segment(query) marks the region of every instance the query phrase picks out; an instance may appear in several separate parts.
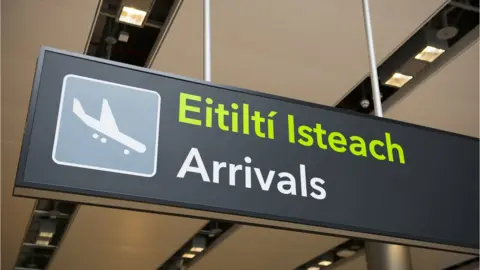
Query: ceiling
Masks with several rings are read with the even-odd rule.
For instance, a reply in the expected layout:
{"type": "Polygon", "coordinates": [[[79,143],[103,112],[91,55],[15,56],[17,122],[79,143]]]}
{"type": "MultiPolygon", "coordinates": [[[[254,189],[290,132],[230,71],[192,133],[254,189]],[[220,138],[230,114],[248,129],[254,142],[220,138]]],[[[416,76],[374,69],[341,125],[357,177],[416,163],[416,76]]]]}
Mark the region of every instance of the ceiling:
{"type": "Polygon", "coordinates": [[[480,73],[479,68],[479,44],[478,39],[462,51],[453,59],[428,78],[422,81],[415,87],[415,91],[411,91],[401,99],[392,104],[386,112],[385,117],[457,133],[474,137],[479,137],[479,82],[478,77],[480,73]]]}
{"type": "MultiPolygon", "coordinates": [[[[334,105],[368,74],[369,70],[361,1],[349,1],[349,5],[339,5],[337,0],[303,0],[301,5],[294,1],[272,1],[245,0],[241,1],[216,1],[211,4],[212,66],[212,82],[230,85],[327,105],[334,105]]],[[[202,1],[184,1],[175,21],[152,64],[151,68],[191,77],[202,78],[203,56],[202,1]]],[[[370,5],[377,61],[380,63],[402,43],[406,40],[432,15],[443,6],[446,1],[432,0],[409,0],[399,1],[371,0],[370,5]]]]}
{"type": "Polygon", "coordinates": [[[218,247],[213,249],[204,257],[191,267],[192,270],[227,269],[233,270],[254,269],[293,269],[333,247],[339,245],[347,239],[326,236],[272,229],[247,226],[238,226],[218,247]]]}
{"type": "MultiPolygon", "coordinates": [[[[428,250],[427,249],[411,248],[411,257],[412,261],[413,269],[430,270],[437,270],[442,269],[448,266],[454,265],[472,258],[472,256],[461,254],[456,254],[438,251],[428,250]]],[[[367,270],[366,259],[365,255],[361,253],[361,255],[354,258],[339,266],[334,268],[336,270],[367,270]]]]}
{"type": "MultiPolygon", "coordinates": [[[[29,199],[12,197],[13,184],[28,103],[36,60],[41,44],[76,52],[84,52],[99,0],[44,0],[40,1],[22,0],[3,0],[2,5],[2,32],[3,36],[2,51],[2,138],[2,243],[2,269],[12,269],[35,202],[29,199]],[[45,29],[49,31],[38,31],[45,29]]],[[[152,269],[176,251],[187,239],[204,226],[206,221],[159,215],[155,215],[87,206],[81,206],[57,255],[51,265],[51,269],[65,270],[106,269],[130,270],[135,269],[152,269]],[[104,258],[116,258],[108,261],[104,258]]]]}
{"type": "MultiPolygon", "coordinates": [[[[333,0],[304,0],[301,5],[285,0],[212,1],[212,81],[333,106],[368,74],[368,67],[361,5],[361,1],[351,1],[346,5],[333,0]]],[[[12,197],[13,183],[36,59],[41,44],[76,52],[85,52],[99,0],[2,0],[2,71],[2,169],[2,269],[12,269],[34,204],[34,200],[12,197]]],[[[54,270],[74,269],[155,269],[207,222],[202,220],[85,206],[81,206],[50,267],[54,270]]],[[[478,41],[386,110],[387,117],[478,137],[478,41]]],[[[191,269],[291,269],[341,242],[341,238],[238,225],[231,234],[194,265],[191,269]]],[[[202,1],[185,1],[151,65],[155,69],[198,78],[202,78],[202,1]]],[[[446,2],[437,0],[370,0],[377,57],[379,64],[446,2]]],[[[411,249],[415,269],[439,269],[465,260],[467,256],[421,249],[411,249]]],[[[361,256],[337,268],[346,270],[365,269],[365,258],[361,256]]]]}

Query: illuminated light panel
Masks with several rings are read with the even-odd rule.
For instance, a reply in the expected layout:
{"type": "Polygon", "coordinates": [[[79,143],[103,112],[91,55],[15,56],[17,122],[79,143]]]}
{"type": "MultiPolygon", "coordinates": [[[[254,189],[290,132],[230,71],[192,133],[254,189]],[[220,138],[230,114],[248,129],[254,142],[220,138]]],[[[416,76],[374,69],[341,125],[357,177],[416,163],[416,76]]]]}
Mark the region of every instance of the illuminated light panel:
{"type": "Polygon", "coordinates": [[[415,59],[428,62],[432,62],[442,54],[446,51],[445,50],[438,48],[437,48],[430,46],[426,46],[420,53],[415,56],[415,59]]]}
{"type": "Polygon", "coordinates": [[[343,250],[339,250],[336,254],[338,257],[345,258],[351,257],[351,256],[355,255],[355,251],[354,250],[344,249],[343,250]]]}
{"type": "Polygon", "coordinates": [[[52,232],[40,232],[39,235],[39,237],[48,238],[52,238],[54,233],[52,232]]]}
{"type": "Polygon", "coordinates": [[[122,9],[119,19],[119,21],[125,23],[134,25],[138,26],[142,26],[144,21],[146,18],[147,11],[136,9],[132,7],[124,6],[122,9]]]}
{"type": "Polygon", "coordinates": [[[392,77],[385,82],[385,84],[391,86],[399,88],[406,84],[409,81],[414,77],[412,76],[405,75],[401,73],[394,73],[392,77]]]}
{"type": "Polygon", "coordinates": [[[332,264],[332,261],[324,260],[323,260],[319,262],[318,265],[323,266],[328,266],[332,264]]]}
{"type": "Polygon", "coordinates": [[[193,247],[189,250],[192,252],[197,252],[198,253],[203,251],[205,249],[201,247],[193,247]]]}
{"type": "Polygon", "coordinates": [[[182,255],[182,258],[192,259],[193,258],[197,255],[193,253],[186,253],[182,255]]]}
{"type": "Polygon", "coordinates": [[[314,267],[310,267],[306,269],[308,270],[320,270],[320,267],[312,266],[314,267]]]}
{"type": "Polygon", "coordinates": [[[47,246],[49,245],[49,241],[47,240],[36,240],[36,244],[39,245],[47,246]]]}

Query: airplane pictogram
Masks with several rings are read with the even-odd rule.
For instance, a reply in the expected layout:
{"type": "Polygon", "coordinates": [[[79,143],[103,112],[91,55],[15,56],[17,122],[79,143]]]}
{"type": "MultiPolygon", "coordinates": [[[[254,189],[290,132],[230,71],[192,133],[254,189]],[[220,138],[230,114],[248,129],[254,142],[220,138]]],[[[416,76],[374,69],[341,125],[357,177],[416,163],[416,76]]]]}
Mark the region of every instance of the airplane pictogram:
{"type": "MultiPolygon", "coordinates": [[[[142,143],[121,132],[118,127],[114,116],[112,112],[109,104],[107,99],[102,99],[102,105],[100,117],[100,121],[87,114],[84,110],[80,102],[77,98],[74,98],[73,103],[73,113],[79,117],[85,124],[94,130],[98,132],[93,134],[92,137],[97,140],[100,136],[98,133],[102,134],[107,137],[139,153],[144,153],[146,150],[146,146],[142,143]]],[[[99,139],[102,143],[106,143],[107,139],[103,137],[99,139]]],[[[131,152],[127,149],[125,149],[123,153],[127,155],[131,152]]]]}

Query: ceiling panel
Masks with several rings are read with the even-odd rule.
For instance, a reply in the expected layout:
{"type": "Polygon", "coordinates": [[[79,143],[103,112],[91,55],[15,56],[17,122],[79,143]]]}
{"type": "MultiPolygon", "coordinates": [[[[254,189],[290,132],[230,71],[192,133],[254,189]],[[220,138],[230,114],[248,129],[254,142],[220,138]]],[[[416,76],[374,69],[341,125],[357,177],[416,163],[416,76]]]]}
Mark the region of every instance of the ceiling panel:
{"type": "Polygon", "coordinates": [[[195,264],[189,269],[196,270],[227,269],[232,270],[239,270],[250,269],[254,270],[261,269],[291,270],[329,249],[346,241],[346,239],[281,230],[248,226],[239,226],[219,245],[211,250],[195,264]]]}
{"type": "Polygon", "coordinates": [[[41,45],[51,46],[72,51],[82,52],[86,44],[97,6],[99,0],[41,0],[37,1],[25,0],[2,0],[1,27],[2,38],[2,97],[1,101],[2,119],[2,199],[1,203],[2,211],[2,269],[12,269],[19,249],[34,202],[29,199],[12,197],[13,183],[27,109],[36,61],[41,45]]]}
{"type": "Polygon", "coordinates": [[[405,96],[400,100],[394,103],[385,113],[385,117],[457,133],[477,137],[479,137],[479,43],[477,39],[471,46],[467,48],[430,77],[424,80],[405,96]]]}
{"type": "Polygon", "coordinates": [[[89,206],[82,206],[74,220],[49,269],[54,270],[114,269],[119,270],[146,269],[155,269],[172,255],[192,236],[205,225],[206,221],[170,216],[113,209],[108,209],[89,206]]]}
{"type": "Polygon", "coordinates": [[[437,270],[446,268],[467,260],[474,258],[474,256],[470,255],[449,252],[445,252],[436,250],[432,250],[420,248],[411,248],[411,254],[413,265],[415,270],[437,270]]]}
{"type": "MultiPolygon", "coordinates": [[[[306,0],[299,4],[295,1],[279,0],[245,0],[241,1],[215,1],[211,2],[212,26],[212,80],[218,83],[247,88],[333,106],[369,72],[362,11],[361,1],[348,1],[348,4],[334,0],[306,0]]],[[[198,78],[202,77],[202,1],[184,1],[152,65],[154,69],[198,78]]],[[[407,0],[403,1],[387,0],[370,0],[376,51],[378,62],[383,61],[390,53],[419,28],[422,23],[446,2],[438,0],[407,0]]]]}
{"type": "MultiPolygon", "coordinates": [[[[468,260],[474,258],[474,256],[470,255],[461,254],[441,251],[417,248],[410,248],[413,270],[440,270],[457,264],[468,260]]],[[[361,255],[343,264],[341,264],[337,267],[332,267],[332,270],[367,270],[366,258],[365,255],[361,255]]]]}

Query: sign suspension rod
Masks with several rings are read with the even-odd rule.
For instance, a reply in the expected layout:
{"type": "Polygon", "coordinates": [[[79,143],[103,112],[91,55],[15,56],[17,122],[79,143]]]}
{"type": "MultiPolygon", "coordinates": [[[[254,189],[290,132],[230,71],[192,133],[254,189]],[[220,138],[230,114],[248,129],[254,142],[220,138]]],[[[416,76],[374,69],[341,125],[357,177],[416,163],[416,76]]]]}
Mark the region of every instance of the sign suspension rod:
{"type": "MultiPolygon", "coordinates": [[[[365,244],[366,252],[367,266],[369,270],[412,270],[412,266],[409,248],[405,246],[370,241],[365,244]]],[[[377,70],[373,36],[371,22],[369,2],[368,0],[362,0],[364,24],[367,40],[372,91],[372,95],[375,115],[378,117],[383,117],[383,113],[379,83],[377,70]]]]}
{"type": "Polygon", "coordinates": [[[208,82],[212,81],[211,80],[211,28],[210,21],[211,23],[210,14],[210,0],[204,0],[203,15],[204,25],[204,29],[203,33],[204,35],[203,42],[204,40],[204,63],[203,61],[204,66],[203,70],[204,74],[204,80],[208,82]]]}

